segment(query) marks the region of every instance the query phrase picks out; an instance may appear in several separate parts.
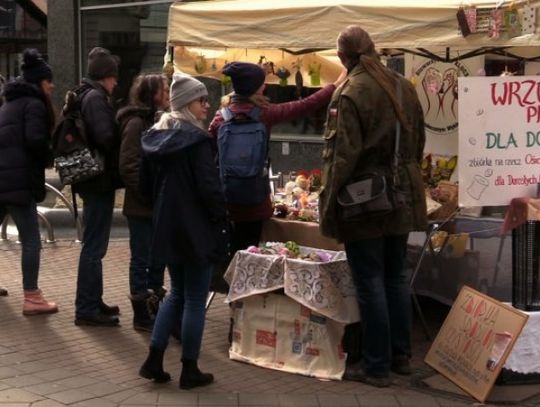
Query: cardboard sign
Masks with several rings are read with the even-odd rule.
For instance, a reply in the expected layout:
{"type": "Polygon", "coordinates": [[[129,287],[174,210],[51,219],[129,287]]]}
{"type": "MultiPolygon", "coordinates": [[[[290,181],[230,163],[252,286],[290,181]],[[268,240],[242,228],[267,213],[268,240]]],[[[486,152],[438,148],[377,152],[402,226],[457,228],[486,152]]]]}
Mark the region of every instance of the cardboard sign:
{"type": "Polygon", "coordinates": [[[485,401],[505,361],[528,319],[528,315],[468,287],[463,286],[446,319],[431,347],[425,359],[426,363],[481,402],[485,401]]]}
{"type": "Polygon", "coordinates": [[[537,197],[537,186],[540,182],[540,133],[539,129],[540,117],[540,81],[537,76],[505,76],[501,77],[489,77],[459,78],[459,184],[459,206],[507,206],[514,197],[537,197]]]}

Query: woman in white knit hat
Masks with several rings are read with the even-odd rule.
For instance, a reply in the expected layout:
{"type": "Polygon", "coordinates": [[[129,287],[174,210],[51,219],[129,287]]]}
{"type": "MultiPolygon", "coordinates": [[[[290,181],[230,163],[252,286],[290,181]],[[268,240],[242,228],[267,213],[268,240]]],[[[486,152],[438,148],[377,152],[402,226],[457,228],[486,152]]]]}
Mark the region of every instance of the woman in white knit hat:
{"type": "Polygon", "coordinates": [[[143,158],[141,174],[142,193],[151,197],[153,202],[153,240],[152,255],[162,264],[167,264],[171,277],[171,292],[159,310],[152,335],[149,355],[139,371],[141,376],[159,382],[170,381],[170,375],[163,371],[163,354],[167,346],[169,336],[178,319],[182,318],[182,368],[179,387],[186,389],[211,384],[214,376],[200,371],[197,365],[204,327],[205,306],[215,262],[221,260],[228,253],[228,238],[225,202],[212,151],[212,141],[203,125],[208,113],[208,91],[201,82],[190,76],[175,73],[170,89],[171,112],[164,114],[142,139],[143,158]]]}

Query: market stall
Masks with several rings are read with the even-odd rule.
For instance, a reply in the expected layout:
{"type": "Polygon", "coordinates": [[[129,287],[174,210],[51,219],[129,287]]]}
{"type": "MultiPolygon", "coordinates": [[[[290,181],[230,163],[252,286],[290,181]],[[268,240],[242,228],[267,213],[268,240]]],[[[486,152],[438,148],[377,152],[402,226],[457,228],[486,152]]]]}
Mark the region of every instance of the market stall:
{"type": "MultiPolygon", "coordinates": [[[[368,32],[387,63],[395,67],[416,86],[426,119],[427,142],[422,166],[433,226],[448,222],[454,226],[443,231],[442,240],[452,243],[444,247],[431,244],[442,236],[425,234],[412,243],[423,251],[432,246],[431,252],[422,258],[417,251],[411,261],[411,267],[418,270],[417,284],[424,282],[424,294],[429,295],[434,282],[445,282],[440,291],[448,291],[445,285],[450,283],[455,294],[464,282],[501,300],[509,300],[504,289],[500,291],[493,282],[510,282],[509,238],[503,242],[497,232],[504,210],[493,207],[505,203],[482,200],[481,195],[486,189],[486,161],[475,149],[477,138],[467,135],[469,122],[461,120],[458,85],[465,77],[513,75],[540,71],[536,61],[540,59],[540,23],[537,12],[540,0],[493,1],[481,0],[466,2],[459,0],[436,2],[429,0],[407,0],[370,2],[366,0],[328,1],[324,0],[271,1],[230,0],[226,1],[175,3],[170,8],[167,67],[217,79],[224,94],[228,88],[228,78],[219,73],[224,64],[232,59],[260,63],[267,73],[267,83],[276,85],[283,95],[288,88],[290,100],[303,97],[305,88],[315,88],[333,81],[340,69],[334,48],[337,35],[347,25],[358,24],[368,32]],[[450,260],[454,266],[449,269],[437,266],[450,260]],[[473,140],[462,149],[457,140],[473,140]],[[482,168],[482,173],[467,172],[467,168],[482,168]],[[418,258],[428,260],[423,266],[417,262],[418,258]],[[461,221],[455,216],[464,214],[468,217],[461,221]],[[464,162],[461,157],[477,154],[464,162]],[[461,269],[473,271],[459,273],[461,269]]],[[[306,193],[293,189],[301,186],[297,185],[276,195],[276,215],[281,218],[266,228],[271,237],[277,226],[292,235],[295,221],[317,222],[316,198],[309,189],[306,193]]],[[[289,146],[288,141],[307,142],[304,123],[302,131],[274,129],[272,139],[280,141],[279,149],[270,148],[271,154],[298,156],[289,146]]],[[[496,135],[492,139],[493,151],[505,152],[496,135]]],[[[485,108],[479,105],[465,112],[474,115],[485,108]]],[[[296,164],[287,170],[297,172],[304,165],[296,164]]],[[[499,115],[500,120],[510,122],[509,115],[499,115]]],[[[530,119],[537,124],[536,116],[531,114],[530,119]]],[[[480,117],[480,126],[487,125],[480,117]]]]}
{"type": "MultiPolygon", "coordinates": [[[[168,37],[170,66],[193,74],[211,77],[221,82],[224,92],[228,81],[220,72],[225,62],[237,59],[259,63],[268,71],[267,83],[303,89],[320,86],[333,80],[340,68],[335,55],[335,39],[341,29],[350,24],[358,24],[366,30],[389,63],[396,54],[404,53],[399,70],[415,84],[425,112],[427,139],[423,168],[433,222],[443,221],[457,213],[460,198],[456,182],[460,176],[457,163],[461,163],[458,147],[458,103],[457,86],[459,78],[483,75],[515,74],[518,68],[525,72],[532,72],[539,56],[540,34],[537,11],[540,1],[495,1],[481,0],[469,2],[458,0],[439,2],[427,0],[370,2],[366,0],[331,1],[311,0],[260,2],[245,0],[175,3],[170,8],[168,37]],[[484,55],[503,59],[489,68],[484,55]]],[[[296,128],[274,129],[272,139],[280,142],[271,144],[270,150],[276,166],[281,159],[299,159],[298,152],[287,140],[301,140],[302,148],[317,137],[308,137],[296,128]]],[[[479,264],[489,270],[508,266],[507,255],[501,257],[502,265],[483,264],[492,257],[489,252],[508,252],[508,247],[500,249],[497,235],[485,239],[473,250],[469,241],[464,256],[470,258],[480,255],[479,264]]],[[[460,208],[460,213],[477,218],[486,217],[499,218],[505,211],[487,207],[482,210],[483,203],[475,201],[473,209],[460,208]]],[[[472,237],[476,233],[481,235],[485,225],[481,221],[468,229],[472,237]]],[[[475,288],[490,292],[482,277],[475,288]]],[[[276,232],[284,222],[279,221],[266,227],[276,232]]],[[[318,157],[317,149],[311,149],[301,155],[318,157]]],[[[290,98],[301,97],[300,93],[290,88],[290,98]]],[[[302,164],[292,164],[286,170],[297,171],[302,164]]],[[[499,273],[499,282],[507,281],[504,274],[499,273]]],[[[483,185],[476,183],[475,187],[480,190],[483,185]]],[[[495,296],[502,300],[509,300],[504,296],[495,296]]],[[[458,279],[456,286],[464,282],[458,279]]]]}

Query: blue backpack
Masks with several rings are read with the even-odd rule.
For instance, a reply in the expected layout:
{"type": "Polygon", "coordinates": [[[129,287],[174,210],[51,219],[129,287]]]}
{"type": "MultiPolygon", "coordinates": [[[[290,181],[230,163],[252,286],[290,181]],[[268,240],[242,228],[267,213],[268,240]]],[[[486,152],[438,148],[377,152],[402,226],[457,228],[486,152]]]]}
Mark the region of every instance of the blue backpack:
{"type": "Polygon", "coordinates": [[[220,174],[224,189],[227,203],[253,205],[262,203],[268,196],[270,191],[268,168],[268,136],[266,127],[259,119],[261,112],[260,107],[255,107],[249,113],[238,115],[233,114],[228,107],[221,110],[224,121],[218,131],[217,140],[220,174]]]}

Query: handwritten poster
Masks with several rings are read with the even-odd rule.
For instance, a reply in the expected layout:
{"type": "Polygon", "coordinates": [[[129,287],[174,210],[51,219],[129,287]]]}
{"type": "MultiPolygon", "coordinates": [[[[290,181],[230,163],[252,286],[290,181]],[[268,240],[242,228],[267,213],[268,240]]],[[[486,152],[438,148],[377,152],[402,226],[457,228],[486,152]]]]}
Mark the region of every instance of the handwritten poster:
{"type": "Polygon", "coordinates": [[[489,297],[467,286],[463,286],[448,315],[437,335],[426,357],[425,362],[481,402],[485,401],[505,361],[528,319],[528,315],[489,297]]]}
{"type": "MultiPolygon", "coordinates": [[[[484,57],[477,57],[451,62],[443,62],[414,55],[405,54],[405,75],[414,83],[424,113],[425,127],[427,136],[425,153],[431,153],[453,155],[458,154],[458,78],[476,74],[478,70],[484,66],[484,57]]],[[[457,53],[453,54],[453,58],[458,57],[457,53]]]]}
{"type": "Polygon", "coordinates": [[[508,205],[513,197],[537,197],[537,185],[540,181],[540,78],[536,76],[509,76],[505,77],[479,77],[459,78],[459,206],[487,206],[508,205]]]}

